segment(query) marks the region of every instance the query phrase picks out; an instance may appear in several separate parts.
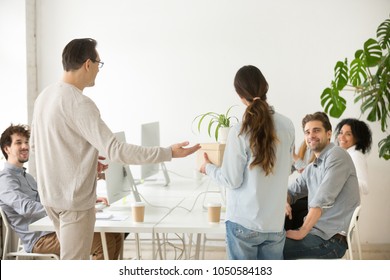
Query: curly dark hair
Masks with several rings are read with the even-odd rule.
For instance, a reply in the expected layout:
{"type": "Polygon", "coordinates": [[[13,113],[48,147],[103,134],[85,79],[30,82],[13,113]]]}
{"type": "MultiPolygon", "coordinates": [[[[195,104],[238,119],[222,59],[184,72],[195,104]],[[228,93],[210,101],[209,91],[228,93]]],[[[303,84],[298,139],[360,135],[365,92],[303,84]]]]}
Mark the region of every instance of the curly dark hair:
{"type": "Polygon", "coordinates": [[[1,150],[5,158],[8,159],[8,155],[5,151],[5,147],[7,147],[11,146],[12,142],[12,135],[17,134],[26,137],[28,141],[30,137],[30,131],[28,126],[26,125],[18,124],[20,125],[15,125],[11,124],[2,134],[0,140],[0,142],[1,150]]]}
{"type": "Polygon", "coordinates": [[[348,118],[341,121],[340,121],[336,127],[335,132],[335,139],[337,142],[337,138],[340,133],[341,130],[344,125],[349,125],[351,128],[351,130],[356,142],[356,150],[360,150],[363,154],[367,153],[371,150],[372,142],[372,134],[371,130],[368,125],[364,122],[360,120],[353,118],[348,118]]]}

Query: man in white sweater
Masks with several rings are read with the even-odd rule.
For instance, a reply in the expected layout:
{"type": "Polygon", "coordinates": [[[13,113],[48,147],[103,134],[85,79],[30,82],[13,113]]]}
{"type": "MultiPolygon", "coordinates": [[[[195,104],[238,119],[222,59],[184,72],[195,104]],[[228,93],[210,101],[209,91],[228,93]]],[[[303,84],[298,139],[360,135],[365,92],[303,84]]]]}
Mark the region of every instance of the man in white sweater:
{"type": "Polygon", "coordinates": [[[62,59],[64,72],[62,81],[49,86],[41,92],[35,103],[32,127],[31,147],[35,154],[37,179],[42,203],[53,222],[61,245],[61,259],[88,259],[93,238],[95,218],[96,185],[98,158],[98,150],[104,150],[109,160],[127,164],[135,164],[156,163],[187,156],[201,148],[199,144],[186,148],[187,142],[175,144],[168,148],[156,147],[143,147],[121,142],[117,140],[112,132],[101,118],[99,110],[93,101],[82,93],[84,88],[94,86],[96,77],[103,64],[96,49],[97,42],[93,39],[85,38],[71,40],[63,50],[62,59]]]}

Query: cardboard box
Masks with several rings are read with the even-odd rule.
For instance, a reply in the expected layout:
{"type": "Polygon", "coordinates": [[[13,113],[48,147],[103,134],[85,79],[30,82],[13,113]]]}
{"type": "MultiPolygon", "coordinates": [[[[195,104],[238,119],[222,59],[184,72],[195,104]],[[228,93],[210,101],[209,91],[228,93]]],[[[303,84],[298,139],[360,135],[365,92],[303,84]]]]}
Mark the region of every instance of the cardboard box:
{"type": "Polygon", "coordinates": [[[218,166],[221,166],[223,158],[224,151],[226,144],[216,143],[205,143],[201,144],[201,149],[197,151],[197,167],[200,168],[204,161],[204,153],[207,153],[208,156],[210,161],[214,164],[218,166]]]}

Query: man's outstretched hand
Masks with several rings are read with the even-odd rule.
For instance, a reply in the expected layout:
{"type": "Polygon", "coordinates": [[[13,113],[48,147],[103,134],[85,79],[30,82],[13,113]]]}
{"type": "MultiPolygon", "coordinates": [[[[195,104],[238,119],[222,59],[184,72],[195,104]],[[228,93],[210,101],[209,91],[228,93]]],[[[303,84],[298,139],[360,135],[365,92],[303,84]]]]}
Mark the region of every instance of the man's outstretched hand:
{"type": "Polygon", "coordinates": [[[183,148],[188,145],[189,145],[189,142],[187,141],[179,143],[178,143],[171,146],[172,152],[172,158],[180,158],[185,157],[192,154],[201,148],[200,144],[197,144],[193,146],[188,148],[183,148]]]}

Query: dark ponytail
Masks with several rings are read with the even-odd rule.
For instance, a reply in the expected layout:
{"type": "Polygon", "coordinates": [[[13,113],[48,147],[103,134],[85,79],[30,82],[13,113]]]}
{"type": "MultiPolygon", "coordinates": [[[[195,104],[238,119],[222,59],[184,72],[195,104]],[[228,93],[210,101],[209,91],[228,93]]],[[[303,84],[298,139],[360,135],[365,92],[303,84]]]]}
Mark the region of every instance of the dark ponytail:
{"type": "Polygon", "coordinates": [[[276,144],[278,140],[276,134],[273,117],[272,118],[273,111],[266,101],[266,94],[268,90],[268,84],[260,70],[254,66],[249,65],[240,68],[235,77],[234,84],[237,93],[240,97],[245,99],[250,103],[247,108],[243,116],[243,122],[240,134],[248,134],[249,136],[250,147],[254,158],[250,165],[250,169],[256,166],[260,166],[264,171],[266,175],[272,174],[276,161],[276,144]]]}

